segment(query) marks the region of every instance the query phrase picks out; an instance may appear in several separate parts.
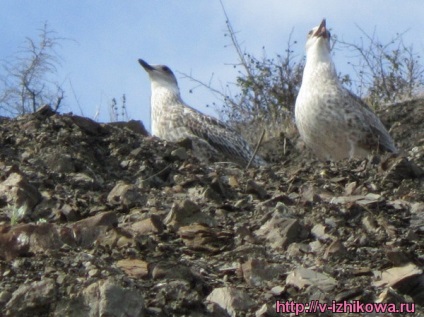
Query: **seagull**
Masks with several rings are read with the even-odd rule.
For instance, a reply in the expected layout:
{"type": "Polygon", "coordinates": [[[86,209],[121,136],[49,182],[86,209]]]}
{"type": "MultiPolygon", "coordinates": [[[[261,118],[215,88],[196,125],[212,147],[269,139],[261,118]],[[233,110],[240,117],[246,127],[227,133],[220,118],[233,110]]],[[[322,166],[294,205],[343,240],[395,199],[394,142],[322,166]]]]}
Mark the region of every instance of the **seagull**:
{"type": "Polygon", "coordinates": [[[331,58],[330,33],[325,25],[327,20],[323,19],[320,25],[312,29],[308,35],[306,45],[306,60],[301,87],[295,103],[295,120],[301,137],[307,146],[321,159],[335,161],[344,159],[363,158],[372,153],[399,153],[389,133],[374,112],[358,97],[342,86],[338,78],[335,66],[331,58]]]}
{"type": "MultiPolygon", "coordinates": [[[[248,164],[254,153],[245,139],[234,130],[222,122],[210,116],[204,114],[187,105],[181,98],[180,92],[176,78],[170,68],[164,65],[151,65],[141,59],[137,60],[150,77],[151,85],[151,114],[152,134],[162,139],[172,142],[176,142],[187,138],[193,141],[198,147],[214,152],[222,153],[230,160],[244,166],[248,164]]],[[[256,155],[250,164],[253,166],[259,166],[268,164],[260,157],[256,155]]]]}

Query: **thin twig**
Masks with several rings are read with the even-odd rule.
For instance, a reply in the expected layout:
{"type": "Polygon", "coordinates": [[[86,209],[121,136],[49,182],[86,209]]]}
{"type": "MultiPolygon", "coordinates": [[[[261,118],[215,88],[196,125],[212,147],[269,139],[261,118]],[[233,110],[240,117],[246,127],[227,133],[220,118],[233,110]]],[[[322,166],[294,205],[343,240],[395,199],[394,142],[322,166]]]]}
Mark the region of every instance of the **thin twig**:
{"type": "Polygon", "coordinates": [[[265,133],[265,129],[264,129],[259,140],[253,153],[252,156],[249,161],[245,169],[246,171],[249,168],[256,155],[259,148],[263,140],[265,133]]]}
{"type": "Polygon", "coordinates": [[[147,178],[142,180],[142,181],[146,181],[152,179],[152,178],[161,174],[170,168],[172,164],[170,164],[168,165],[164,168],[158,172],[152,175],[147,178]]]}

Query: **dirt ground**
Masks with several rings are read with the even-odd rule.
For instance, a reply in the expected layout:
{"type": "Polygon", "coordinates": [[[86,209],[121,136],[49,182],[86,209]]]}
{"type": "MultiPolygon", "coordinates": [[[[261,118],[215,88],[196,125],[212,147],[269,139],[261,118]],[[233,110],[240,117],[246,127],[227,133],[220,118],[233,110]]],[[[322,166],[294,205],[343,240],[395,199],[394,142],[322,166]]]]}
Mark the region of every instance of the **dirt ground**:
{"type": "MultiPolygon", "coordinates": [[[[100,124],[78,116],[56,114],[46,107],[36,113],[13,119],[0,119],[0,309],[3,316],[290,316],[281,311],[283,303],[358,303],[358,310],[349,316],[402,316],[394,312],[379,313],[361,311],[362,305],[391,304],[393,309],[414,308],[416,316],[424,316],[424,183],[418,167],[424,167],[424,101],[417,100],[382,109],[378,114],[403,152],[404,158],[374,157],[363,161],[319,162],[301,145],[297,137],[273,139],[262,146],[260,153],[272,163],[266,167],[246,170],[227,162],[201,163],[193,154],[188,143],[173,144],[148,136],[141,122],[100,124]]],[[[345,313],[325,309],[311,312],[311,316],[345,316],[345,313]]]]}

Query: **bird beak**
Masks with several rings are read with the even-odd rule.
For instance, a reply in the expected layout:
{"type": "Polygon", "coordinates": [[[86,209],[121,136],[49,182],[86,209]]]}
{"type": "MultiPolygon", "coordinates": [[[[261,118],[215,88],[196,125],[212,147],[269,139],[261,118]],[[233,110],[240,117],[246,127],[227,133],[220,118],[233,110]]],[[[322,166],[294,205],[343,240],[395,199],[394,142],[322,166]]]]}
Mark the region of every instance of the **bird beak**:
{"type": "Polygon", "coordinates": [[[143,68],[148,72],[154,70],[154,67],[153,67],[143,60],[142,59],[138,59],[138,61],[143,68]]]}
{"type": "Polygon", "coordinates": [[[328,38],[328,34],[329,36],[326,26],[326,19],[323,19],[316,32],[315,32],[314,36],[319,37],[328,38]]]}

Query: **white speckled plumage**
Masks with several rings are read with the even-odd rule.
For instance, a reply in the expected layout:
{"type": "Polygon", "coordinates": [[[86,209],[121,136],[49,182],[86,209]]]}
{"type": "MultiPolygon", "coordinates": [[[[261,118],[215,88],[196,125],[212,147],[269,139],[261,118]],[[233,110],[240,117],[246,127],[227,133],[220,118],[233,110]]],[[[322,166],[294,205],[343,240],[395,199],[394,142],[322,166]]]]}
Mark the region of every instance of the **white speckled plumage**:
{"type": "Polygon", "coordinates": [[[339,160],[347,158],[362,158],[371,153],[382,152],[397,152],[394,142],[386,129],[379,119],[367,105],[358,97],[342,86],[338,78],[335,67],[331,57],[330,34],[326,27],[325,18],[319,26],[312,29],[309,33],[306,45],[306,62],[301,87],[295,104],[295,121],[301,136],[305,143],[319,158],[327,160],[339,160]]]}
{"type": "MultiPolygon", "coordinates": [[[[244,165],[248,163],[253,154],[252,150],[246,141],[235,131],[222,122],[212,117],[205,115],[185,104],[181,98],[177,81],[174,74],[167,66],[161,65],[151,65],[139,58],[139,62],[149,75],[151,83],[151,114],[152,134],[167,141],[175,142],[185,138],[189,138],[201,142],[209,147],[212,151],[216,151],[222,153],[232,161],[244,165]]],[[[256,156],[251,165],[258,166],[267,164],[261,157],[256,156]]]]}

